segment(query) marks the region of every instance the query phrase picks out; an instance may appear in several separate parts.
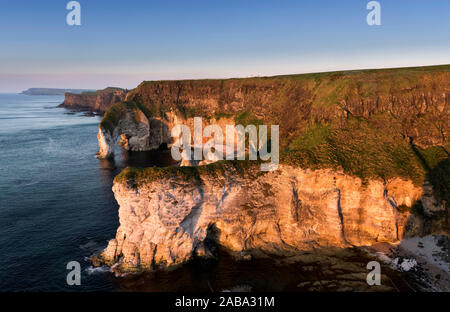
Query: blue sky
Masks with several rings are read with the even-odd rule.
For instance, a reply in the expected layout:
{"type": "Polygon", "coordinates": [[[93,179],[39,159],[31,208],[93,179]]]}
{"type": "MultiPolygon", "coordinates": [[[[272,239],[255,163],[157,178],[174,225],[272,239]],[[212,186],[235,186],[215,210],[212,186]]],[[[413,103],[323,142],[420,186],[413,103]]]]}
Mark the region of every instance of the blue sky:
{"type": "Polygon", "coordinates": [[[127,0],[80,0],[82,26],[66,26],[66,0],[0,0],[0,92],[14,92],[33,87],[102,88],[110,85],[133,88],[143,80],[201,78],[242,77],[350,69],[412,66],[450,63],[450,0],[381,0],[382,26],[368,26],[366,20],[368,0],[314,0],[310,1],[266,0],[171,0],[159,1],[127,0]]]}

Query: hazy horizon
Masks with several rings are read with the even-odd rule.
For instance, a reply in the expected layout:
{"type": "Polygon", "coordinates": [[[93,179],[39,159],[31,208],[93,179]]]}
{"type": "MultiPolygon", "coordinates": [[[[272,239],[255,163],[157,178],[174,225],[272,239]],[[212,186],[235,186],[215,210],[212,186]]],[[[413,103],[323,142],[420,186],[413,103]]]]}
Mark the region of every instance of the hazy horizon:
{"type": "Polygon", "coordinates": [[[399,0],[395,2],[381,1],[381,26],[368,26],[366,22],[368,0],[351,0],[343,2],[322,0],[306,3],[299,1],[203,1],[144,2],[133,0],[127,2],[102,0],[91,2],[81,0],[81,26],[66,25],[66,1],[49,0],[34,2],[0,0],[0,31],[2,46],[0,53],[0,92],[16,93],[31,88],[101,89],[110,86],[132,89],[145,80],[165,80],[252,77],[348,70],[425,66],[450,64],[450,44],[448,40],[450,21],[446,15],[450,10],[450,2],[439,1],[399,0]]]}
{"type": "MultiPolygon", "coordinates": [[[[32,88],[41,89],[68,89],[89,90],[91,91],[104,89],[108,87],[114,87],[126,89],[130,90],[135,88],[141,83],[145,81],[171,80],[191,80],[214,79],[230,79],[237,78],[235,79],[243,78],[262,77],[266,77],[283,75],[287,75],[308,74],[319,73],[334,72],[335,70],[332,70],[328,71],[309,72],[299,73],[285,73],[270,75],[247,76],[239,77],[201,77],[189,78],[161,79],[144,79],[138,82],[135,86],[131,87],[126,87],[114,85],[106,85],[102,87],[98,88],[90,88],[66,87],[40,86],[31,86],[26,88],[22,90],[1,92],[0,93],[4,94],[13,93],[20,93],[29,89],[34,89],[32,88]]],[[[445,66],[450,65],[450,64],[432,64],[428,65],[415,65],[403,67],[391,67],[369,68],[343,69],[336,70],[336,71],[350,71],[367,70],[388,69],[407,68],[422,67],[445,66]]]]}

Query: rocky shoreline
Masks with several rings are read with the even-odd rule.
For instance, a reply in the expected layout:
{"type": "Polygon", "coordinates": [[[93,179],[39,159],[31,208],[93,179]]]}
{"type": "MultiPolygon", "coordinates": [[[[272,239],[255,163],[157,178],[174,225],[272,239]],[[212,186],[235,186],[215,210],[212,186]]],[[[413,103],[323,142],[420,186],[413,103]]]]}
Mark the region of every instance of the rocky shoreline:
{"type": "Polygon", "coordinates": [[[415,284],[420,286],[417,290],[424,291],[433,291],[446,292],[450,291],[450,244],[448,235],[428,235],[421,237],[413,237],[404,239],[396,243],[381,243],[370,246],[366,248],[370,254],[376,256],[387,265],[396,270],[408,275],[415,284]]]}

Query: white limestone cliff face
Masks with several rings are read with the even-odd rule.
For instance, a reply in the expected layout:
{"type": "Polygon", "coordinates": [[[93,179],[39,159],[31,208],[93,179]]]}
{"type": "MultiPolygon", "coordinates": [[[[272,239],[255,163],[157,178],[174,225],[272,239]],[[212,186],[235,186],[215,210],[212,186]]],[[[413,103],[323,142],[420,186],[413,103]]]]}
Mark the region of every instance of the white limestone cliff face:
{"type": "MultiPolygon", "coordinates": [[[[174,143],[174,139],[171,135],[172,129],[178,125],[185,125],[189,127],[193,137],[194,131],[194,123],[193,118],[186,119],[182,117],[174,112],[168,112],[164,114],[164,118],[157,117],[151,118],[147,118],[143,112],[139,110],[133,110],[124,114],[114,129],[104,129],[100,123],[97,137],[99,146],[98,158],[108,158],[114,156],[114,147],[120,136],[119,145],[130,151],[146,151],[158,149],[164,144],[169,147],[174,143]]],[[[211,119],[203,119],[202,125],[205,127],[212,124],[219,125],[225,134],[226,125],[234,125],[234,120],[229,118],[221,118],[217,120],[213,118],[211,119]]],[[[198,165],[200,161],[184,161],[180,165],[198,165]]],[[[211,138],[204,137],[204,143],[211,138]]],[[[204,161],[200,164],[205,164],[209,161],[204,161]]],[[[192,146],[195,143],[191,142],[192,146]]]]}
{"type": "Polygon", "coordinates": [[[113,133],[99,126],[99,130],[97,136],[98,141],[99,145],[99,152],[97,152],[97,157],[100,158],[108,158],[112,156],[114,154],[114,150],[115,142],[117,139],[118,135],[116,130],[113,131],[113,133]]]}
{"type": "Polygon", "coordinates": [[[139,109],[132,112],[128,112],[123,116],[114,129],[104,129],[100,123],[99,130],[97,137],[99,145],[99,151],[97,154],[99,158],[108,158],[114,156],[114,147],[120,136],[120,145],[127,150],[134,151],[145,151],[157,149],[163,144],[169,145],[172,141],[170,133],[170,127],[178,123],[177,117],[173,114],[168,113],[164,118],[147,118],[139,109]]]}
{"type": "Polygon", "coordinates": [[[199,178],[187,180],[170,175],[141,181],[119,179],[114,183],[113,191],[120,206],[119,213],[120,224],[116,236],[98,258],[100,262],[115,266],[118,271],[134,271],[173,267],[187,261],[196,255],[203,256],[208,254],[207,238],[236,254],[271,255],[291,255],[299,252],[332,246],[341,247],[371,245],[380,242],[396,242],[405,236],[420,235],[424,224],[407,209],[400,211],[398,207],[410,207],[422,197],[422,188],[413,185],[411,181],[395,179],[386,183],[374,179],[364,184],[361,179],[331,170],[305,170],[282,165],[277,171],[264,173],[252,169],[244,174],[230,164],[224,164],[221,170],[199,170],[199,178]]]}

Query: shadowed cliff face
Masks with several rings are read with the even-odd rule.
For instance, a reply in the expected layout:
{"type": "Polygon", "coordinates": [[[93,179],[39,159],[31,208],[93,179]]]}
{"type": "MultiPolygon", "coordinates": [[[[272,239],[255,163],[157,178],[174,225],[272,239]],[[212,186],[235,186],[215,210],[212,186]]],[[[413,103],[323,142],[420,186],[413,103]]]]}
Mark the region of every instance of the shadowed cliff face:
{"type": "Polygon", "coordinates": [[[100,114],[104,114],[107,109],[112,106],[116,103],[124,100],[127,94],[127,90],[116,88],[106,88],[106,89],[93,92],[84,92],[80,94],[69,93],[65,93],[65,101],[59,106],[73,110],[95,112],[100,114]]]}
{"type": "Polygon", "coordinates": [[[129,109],[121,117],[117,125],[111,131],[101,126],[99,127],[98,138],[100,149],[97,154],[99,158],[109,158],[114,156],[114,147],[117,142],[124,150],[133,151],[146,151],[159,149],[162,146],[169,146],[173,140],[171,136],[171,128],[178,124],[183,124],[184,120],[178,118],[175,114],[169,113],[165,114],[164,118],[158,118],[148,117],[141,111],[137,109],[129,109]],[[120,136],[120,141],[118,141],[120,136]]]}

